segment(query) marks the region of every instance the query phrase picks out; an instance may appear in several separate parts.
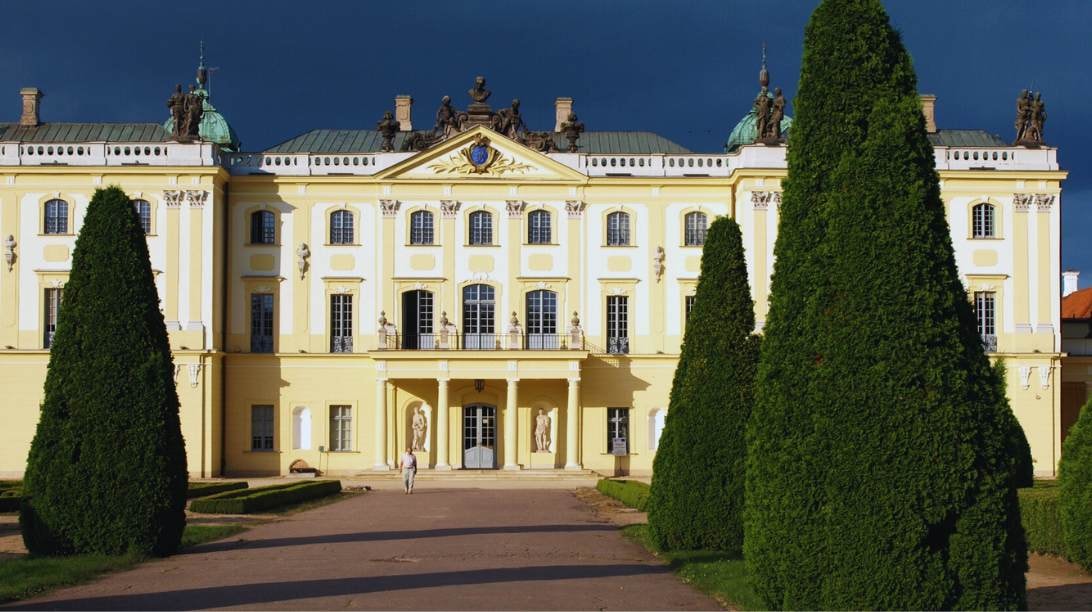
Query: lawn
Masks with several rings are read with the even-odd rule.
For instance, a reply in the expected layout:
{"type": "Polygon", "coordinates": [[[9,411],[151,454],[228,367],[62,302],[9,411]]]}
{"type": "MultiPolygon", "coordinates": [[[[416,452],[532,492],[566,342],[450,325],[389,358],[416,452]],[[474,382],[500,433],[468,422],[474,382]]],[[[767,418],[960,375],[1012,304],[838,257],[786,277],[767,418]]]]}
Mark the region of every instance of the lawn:
{"type": "MultiPolygon", "coordinates": [[[[0,603],[32,597],[53,589],[86,581],[101,574],[131,568],[146,559],[138,555],[109,556],[105,555],[76,555],[67,557],[22,557],[0,561],[0,603]]],[[[187,525],[182,540],[181,549],[224,538],[244,530],[241,525],[187,525]]]]}
{"type": "Polygon", "coordinates": [[[712,551],[680,551],[666,552],[658,550],[648,534],[648,524],[639,524],[623,528],[624,535],[640,544],[667,562],[672,569],[687,582],[715,599],[723,605],[736,609],[749,610],[758,610],[765,608],[751,587],[744,560],[712,551]]]}

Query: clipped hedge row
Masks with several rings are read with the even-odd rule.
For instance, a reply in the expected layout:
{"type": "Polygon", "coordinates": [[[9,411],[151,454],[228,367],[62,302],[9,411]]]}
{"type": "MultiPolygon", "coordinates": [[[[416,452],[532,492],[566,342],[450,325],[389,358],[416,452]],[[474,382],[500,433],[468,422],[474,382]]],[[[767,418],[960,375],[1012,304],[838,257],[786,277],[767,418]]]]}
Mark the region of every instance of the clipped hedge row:
{"type": "Polygon", "coordinates": [[[188,484],[187,495],[187,499],[205,497],[228,491],[243,490],[248,488],[248,483],[245,481],[233,481],[231,482],[192,482],[188,484]]]}
{"type": "Polygon", "coordinates": [[[621,502],[626,505],[641,511],[646,511],[650,492],[650,485],[637,481],[601,479],[596,486],[598,491],[621,502]]]}
{"type": "Polygon", "coordinates": [[[19,511],[20,503],[22,496],[22,488],[11,488],[9,489],[0,490],[0,512],[15,512],[19,511]]]}
{"type": "Polygon", "coordinates": [[[277,507],[336,494],[341,491],[341,482],[336,480],[324,480],[239,490],[234,490],[195,500],[190,503],[191,511],[203,513],[222,514],[244,514],[258,512],[277,507]]]}
{"type": "Polygon", "coordinates": [[[1060,513],[1060,488],[1051,483],[1047,484],[1036,483],[1035,487],[1018,490],[1020,503],[1021,519],[1026,536],[1029,551],[1044,554],[1066,556],[1060,513]]]}

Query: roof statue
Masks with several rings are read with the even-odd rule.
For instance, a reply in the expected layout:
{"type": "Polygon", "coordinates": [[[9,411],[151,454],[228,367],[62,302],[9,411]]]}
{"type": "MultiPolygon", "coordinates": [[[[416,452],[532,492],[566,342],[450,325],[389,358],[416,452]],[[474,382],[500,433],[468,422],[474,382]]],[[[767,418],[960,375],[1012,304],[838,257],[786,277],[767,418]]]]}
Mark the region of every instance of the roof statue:
{"type": "Polygon", "coordinates": [[[793,119],[786,115],[786,100],[780,88],[775,88],[772,94],[769,90],[770,81],[766,57],[766,48],[764,43],[759,80],[760,90],[756,97],[751,109],[734,127],[725,146],[726,152],[731,152],[742,146],[759,143],[774,146],[784,143],[793,119]]]}
{"type": "Polygon", "coordinates": [[[570,112],[566,121],[561,124],[561,132],[569,142],[568,152],[573,153],[578,152],[578,147],[577,142],[583,132],[585,127],[583,122],[579,121],[575,113],[570,112]]]}
{"type": "Polygon", "coordinates": [[[475,103],[482,104],[486,103],[492,92],[486,89],[486,78],[480,75],[476,77],[474,86],[468,91],[468,94],[475,103]]]}
{"type": "Polygon", "coordinates": [[[1042,99],[1041,92],[1037,92],[1033,95],[1030,90],[1024,89],[1017,98],[1016,134],[1015,145],[1031,147],[1037,147],[1044,145],[1043,134],[1043,128],[1046,118],[1045,104],[1042,99]]]}
{"type": "Polygon", "coordinates": [[[382,137],[382,141],[381,151],[386,152],[390,152],[394,150],[393,143],[393,139],[400,129],[400,122],[396,121],[391,111],[386,111],[381,121],[377,123],[377,130],[382,137]]]}
{"type": "Polygon", "coordinates": [[[211,103],[208,83],[209,75],[212,70],[205,65],[204,46],[202,41],[199,64],[196,71],[195,83],[191,84],[187,93],[183,93],[180,85],[176,86],[175,92],[169,97],[167,104],[171,115],[162,126],[171,135],[173,140],[183,143],[199,141],[211,142],[228,151],[239,151],[242,145],[232,127],[211,103]]]}

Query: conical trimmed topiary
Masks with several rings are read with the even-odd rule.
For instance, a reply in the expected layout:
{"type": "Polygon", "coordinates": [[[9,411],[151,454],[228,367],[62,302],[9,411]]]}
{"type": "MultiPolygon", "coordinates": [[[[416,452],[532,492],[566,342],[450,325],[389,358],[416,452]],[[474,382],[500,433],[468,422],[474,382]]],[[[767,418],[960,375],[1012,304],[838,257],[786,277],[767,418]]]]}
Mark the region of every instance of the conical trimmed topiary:
{"type": "Polygon", "coordinates": [[[666,424],[656,456],[648,510],[650,530],[654,539],[664,550],[711,549],[738,555],[742,553],[743,532],[742,523],[744,474],[746,451],[744,433],[753,400],[753,386],[758,357],[758,337],[754,335],[754,306],[750,295],[740,229],[733,219],[719,218],[710,226],[703,252],[701,270],[693,308],[686,325],[685,340],[673,384],[666,424]]]}
{"type": "Polygon", "coordinates": [[[1092,400],[1083,406],[1076,423],[1071,426],[1065,439],[1059,468],[1060,508],[1063,539],[1068,557],[1088,571],[1092,571],[1092,400]]]}
{"type": "Polygon", "coordinates": [[[187,469],[170,348],[152,274],[145,237],[131,202],[120,188],[98,189],[89,205],[75,247],[72,270],[66,286],[45,385],[45,400],[26,468],[24,502],[20,518],[25,544],[33,554],[103,553],[169,554],[177,548],[184,528],[187,469]]]}
{"type": "Polygon", "coordinates": [[[750,421],[745,520],[745,554],[755,589],[769,607],[792,609],[1007,609],[1024,607],[1026,555],[1015,490],[1017,459],[1010,453],[1013,417],[977,335],[974,316],[956,268],[931,145],[927,139],[911,61],[879,0],[824,0],[807,25],[788,176],[785,184],[770,307],[759,369],[755,407],[750,421]]]}

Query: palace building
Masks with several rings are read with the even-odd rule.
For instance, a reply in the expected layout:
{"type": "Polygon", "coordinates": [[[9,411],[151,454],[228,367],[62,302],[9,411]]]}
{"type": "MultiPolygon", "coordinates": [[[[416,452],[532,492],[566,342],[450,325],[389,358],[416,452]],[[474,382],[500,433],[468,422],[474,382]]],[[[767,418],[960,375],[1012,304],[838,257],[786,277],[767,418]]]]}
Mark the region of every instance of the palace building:
{"type": "MultiPolygon", "coordinates": [[[[572,98],[556,98],[556,124],[532,131],[522,121],[518,102],[497,104],[479,77],[463,111],[446,96],[434,118],[414,115],[413,99],[402,95],[376,129],[312,130],[263,151],[247,151],[207,95],[203,68],[192,93],[176,92],[167,123],[49,123],[40,118],[41,91],[22,89],[22,117],[0,125],[0,329],[0,475],[21,475],[36,426],[52,340],[82,218],[96,188],[116,184],[129,194],[142,221],[172,348],[190,471],[193,476],[287,474],[295,464],[339,475],[390,469],[405,446],[416,445],[422,469],[589,470],[605,473],[649,473],[664,423],[670,387],[698,277],[706,227],[718,216],[732,216],[741,224],[759,332],[766,316],[791,120],[763,77],[759,103],[741,102],[739,120],[722,151],[695,152],[652,132],[599,132],[576,117],[572,98]]],[[[923,109],[933,145],[958,264],[988,352],[1008,366],[1008,396],[1031,445],[1037,475],[1054,475],[1062,440],[1060,193],[1066,175],[1049,145],[1015,146],[985,131],[937,129],[932,96],[923,96],[923,109]]]]}

